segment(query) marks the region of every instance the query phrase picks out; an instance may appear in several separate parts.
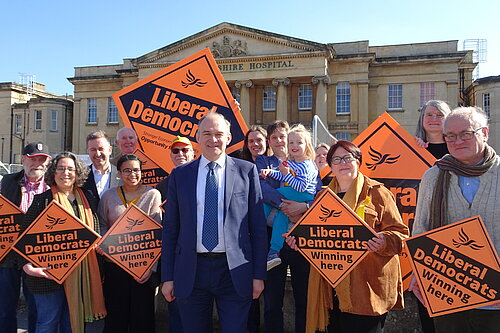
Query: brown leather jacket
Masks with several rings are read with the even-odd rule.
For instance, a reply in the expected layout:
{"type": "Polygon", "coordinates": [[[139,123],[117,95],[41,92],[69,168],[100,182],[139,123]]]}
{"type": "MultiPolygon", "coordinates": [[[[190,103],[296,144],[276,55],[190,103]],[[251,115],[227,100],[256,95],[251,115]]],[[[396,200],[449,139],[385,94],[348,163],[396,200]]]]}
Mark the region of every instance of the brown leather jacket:
{"type": "MultiPolygon", "coordinates": [[[[402,250],[402,240],[408,237],[409,233],[408,227],[403,223],[392,193],[381,183],[364,176],[364,181],[355,212],[368,196],[372,199],[365,207],[365,222],[371,226],[376,232],[384,234],[386,242],[384,247],[375,253],[371,252],[350,272],[350,295],[352,307],[348,312],[356,314],[373,316],[387,313],[390,309],[403,309],[403,288],[398,255],[402,250]]],[[[342,311],[342,304],[339,305],[342,311]]]]}

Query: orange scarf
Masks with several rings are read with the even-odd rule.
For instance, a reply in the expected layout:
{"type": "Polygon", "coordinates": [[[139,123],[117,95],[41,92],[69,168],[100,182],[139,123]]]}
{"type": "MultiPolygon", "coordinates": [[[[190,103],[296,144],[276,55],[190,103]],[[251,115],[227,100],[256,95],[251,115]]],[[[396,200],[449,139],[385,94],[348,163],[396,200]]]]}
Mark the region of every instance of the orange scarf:
{"type": "MultiPolygon", "coordinates": [[[[73,333],[84,333],[84,322],[90,322],[104,318],[106,314],[100,274],[96,254],[93,248],[84,259],[68,277],[64,282],[64,288],[69,309],[70,320],[73,333]]],[[[94,218],[88,202],[83,192],[80,188],[74,187],[74,193],[77,203],[80,220],[94,231],[94,218]]],[[[59,203],[69,212],[73,214],[74,210],[66,195],[52,188],[53,199],[59,203]]]]}

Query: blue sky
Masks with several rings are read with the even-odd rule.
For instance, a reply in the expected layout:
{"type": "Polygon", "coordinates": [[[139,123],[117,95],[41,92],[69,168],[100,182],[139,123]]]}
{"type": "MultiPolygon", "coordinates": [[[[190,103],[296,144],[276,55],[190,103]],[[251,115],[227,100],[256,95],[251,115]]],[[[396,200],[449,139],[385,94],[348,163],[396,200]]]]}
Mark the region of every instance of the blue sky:
{"type": "Polygon", "coordinates": [[[378,1],[359,0],[355,1],[320,0],[312,1],[263,1],[259,0],[241,1],[166,1],[154,0],[140,1],[88,0],[84,1],[36,0],[3,2],[1,12],[3,32],[0,36],[0,82],[18,81],[20,72],[36,75],[37,81],[45,84],[48,91],[59,94],[72,94],[73,86],[65,79],[74,75],[74,67],[96,65],[121,64],[124,58],[137,57],[223,22],[227,22],[322,43],[365,40],[369,40],[371,45],[385,45],[447,40],[460,40],[459,50],[464,39],[479,38],[488,39],[487,63],[480,65],[480,76],[500,75],[500,26],[498,22],[500,3],[489,0],[466,1],[462,0],[378,1]]]}

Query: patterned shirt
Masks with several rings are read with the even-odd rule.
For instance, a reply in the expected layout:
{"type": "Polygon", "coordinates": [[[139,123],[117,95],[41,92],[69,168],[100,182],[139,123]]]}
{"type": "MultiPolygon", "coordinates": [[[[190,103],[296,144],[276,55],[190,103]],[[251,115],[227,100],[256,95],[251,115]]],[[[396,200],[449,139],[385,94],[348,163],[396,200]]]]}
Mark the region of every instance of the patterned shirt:
{"type": "Polygon", "coordinates": [[[294,189],[299,192],[306,192],[314,195],[316,193],[316,189],[318,177],[318,170],[316,166],[312,160],[308,159],[302,162],[298,162],[290,160],[287,161],[289,167],[292,172],[288,173],[287,175],[283,176],[279,170],[272,170],[269,176],[277,180],[285,182],[294,189]]]}
{"type": "Polygon", "coordinates": [[[23,180],[21,188],[22,194],[22,198],[20,208],[23,212],[27,212],[28,209],[32,203],[35,195],[42,193],[49,189],[49,186],[45,182],[43,178],[37,182],[29,182],[28,178],[25,173],[23,180]]]}

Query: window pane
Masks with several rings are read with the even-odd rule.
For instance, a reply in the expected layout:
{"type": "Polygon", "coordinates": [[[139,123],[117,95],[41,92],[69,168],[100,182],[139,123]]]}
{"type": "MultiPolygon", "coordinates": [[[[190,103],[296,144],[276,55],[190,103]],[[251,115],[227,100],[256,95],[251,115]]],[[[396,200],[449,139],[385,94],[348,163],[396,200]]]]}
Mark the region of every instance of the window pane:
{"type": "Polygon", "coordinates": [[[97,123],[97,107],[96,98],[89,98],[88,101],[88,108],[87,123],[97,123]]]}
{"type": "Polygon", "coordinates": [[[18,115],[20,114],[16,115],[15,116],[15,133],[17,134],[21,134],[22,132],[22,115],[18,115]]]}
{"type": "Polygon", "coordinates": [[[395,84],[393,85],[389,85],[388,88],[388,109],[401,109],[403,108],[402,99],[402,85],[400,84],[395,84]]]}
{"type": "Polygon", "coordinates": [[[118,123],[118,110],[113,98],[108,98],[108,123],[118,123]]]}
{"type": "Polygon", "coordinates": [[[351,133],[347,132],[337,132],[335,136],[336,139],[339,140],[343,140],[350,141],[351,139],[351,133]]]}
{"type": "Polygon", "coordinates": [[[34,115],[35,115],[34,120],[34,129],[37,130],[41,130],[42,128],[42,111],[38,110],[35,110],[34,115]]]}
{"type": "Polygon", "coordinates": [[[349,82],[338,82],[336,90],[337,105],[336,109],[336,113],[339,114],[349,114],[350,112],[350,86],[349,82]]]}
{"type": "Polygon", "coordinates": [[[488,93],[484,93],[483,96],[483,110],[487,115],[489,119],[490,117],[490,94],[488,93]]]}
{"type": "Polygon", "coordinates": [[[309,84],[301,84],[299,88],[298,97],[298,106],[299,110],[311,110],[312,108],[312,86],[309,84]]]}
{"type": "Polygon", "coordinates": [[[420,84],[420,105],[421,107],[425,105],[429,100],[434,100],[435,98],[435,91],[434,82],[426,82],[420,84]]]}
{"type": "Polygon", "coordinates": [[[264,87],[263,100],[263,111],[275,111],[276,109],[276,88],[273,86],[266,86],[264,87]]]}
{"type": "Polygon", "coordinates": [[[53,131],[57,131],[57,118],[58,112],[54,110],[52,110],[51,113],[51,117],[50,130],[53,131]]]}

